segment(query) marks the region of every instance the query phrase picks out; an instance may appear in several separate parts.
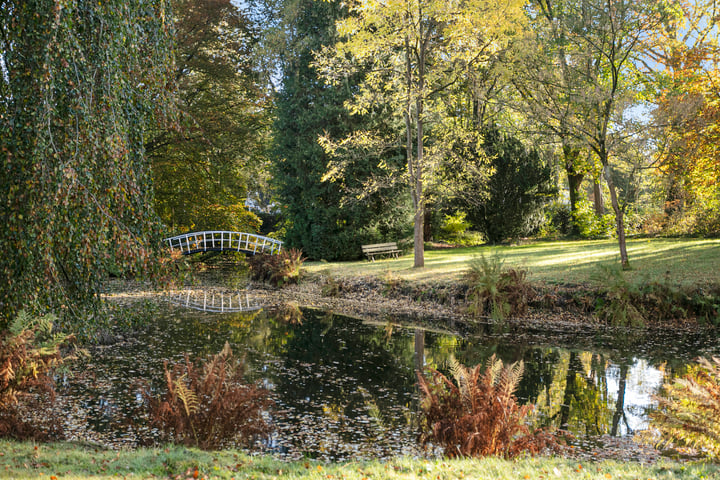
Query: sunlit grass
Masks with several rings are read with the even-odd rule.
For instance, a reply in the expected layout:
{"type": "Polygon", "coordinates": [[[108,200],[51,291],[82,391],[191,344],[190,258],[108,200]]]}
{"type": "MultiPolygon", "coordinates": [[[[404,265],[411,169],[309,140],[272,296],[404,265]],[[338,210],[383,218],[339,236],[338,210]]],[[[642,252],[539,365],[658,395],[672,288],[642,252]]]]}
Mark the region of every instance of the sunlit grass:
{"type": "Polygon", "coordinates": [[[703,479],[720,478],[720,466],[702,463],[680,463],[663,460],[653,465],[643,465],[637,462],[604,461],[598,462],[586,462],[545,457],[504,460],[496,458],[451,460],[441,459],[432,460],[401,458],[378,461],[354,461],[328,464],[306,460],[286,462],[267,456],[252,456],[236,451],[207,452],[177,447],[114,451],[70,444],[35,444],[0,441],[0,478],[17,479],[89,479],[146,478],[263,479],[351,480],[376,479],[404,480],[417,479],[437,480],[454,479],[500,480],[547,479],[674,479],[703,479]]]}
{"type": "MultiPolygon", "coordinates": [[[[569,283],[574,284],[591,283],[601,264],[619,263],[619,252],[616,240],[590,240],[586,241],[564,241],[538,242],[516,246],[487,246],[429,251],[425,251],[425,268],[413,269],[413,255],[409,254],[396,259],[381,259],[374,262],[363,261],[349,262],[307,262],[304,269],[310,274],[327,273],[337,278],[364,276],[382,277],[390,274],[399,279],[427,282],[432,281],[447,281],[459,279],[467,268],[468,263],[474,256],[496,254],[504,260],[505,266],[529,270],[529,281],[553,284],[569,283]]],[[[629,280],[660,281],[667,279],[674,284],[687,285],[718,284],[720,280],[720,239],[630,239],[627,245],[632,270],[627,273],[629,280]]]]}

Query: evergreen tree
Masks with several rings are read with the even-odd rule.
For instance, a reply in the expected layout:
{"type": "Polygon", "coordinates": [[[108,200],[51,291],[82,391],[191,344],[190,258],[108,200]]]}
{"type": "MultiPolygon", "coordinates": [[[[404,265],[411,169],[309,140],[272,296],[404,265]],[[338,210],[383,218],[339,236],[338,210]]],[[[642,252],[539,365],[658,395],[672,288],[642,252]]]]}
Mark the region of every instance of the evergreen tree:
{"type": "Polygon", "coordinates": [[[542,209],[549,199],[557,193],[554,185],[552,168],[542,160],[536,149],[528,150],[518,139],[504,134],[496,126],[485,126],[482,131],[482,149],[461,161],[456,155],[443,168],[444,176],[448,178],[447,183],[456,183],[454,205],[467,213],[467,219],[477,231],[483,233],[489,243],[497,243],[507,239],[531,234],[539,226],[543,219],[542,209]],[[488,177],[472,174],[474,165],[486,163],[490,163],[492,174],[488,177]]]}
{"type": "MultiPolygon", "coordinates": [[[[339,3],[299,0],[285,8],[293,13],[292,18],[286,18],[288,32],[281,92],[277,95],[273,170],[276,189],[282,205],[285,222],[285,240],[289,246],[300,248],[309,258],[330,260],[356,258],[361,254],[361,244],[379,241],[385,236],[397,240],[406,224],[407,197],[400,194],[397,186],[378,186],[371,194],[356,195],[377,168],[377,156],[355,154],[341,179],[326,179],[328,155],[319,144],[319,138],[324,135],[333,138],[345,137],[370,119],[350,115],[343,106],[354,86],[349,82],[335,86],[327,85],[311,65],[314,60],[313,52],[335,41],[335,22],[345,12],[339,3]]],[[[386,164],[402,164],[402,153],[397,150],[383,153],[386,164]]]]}

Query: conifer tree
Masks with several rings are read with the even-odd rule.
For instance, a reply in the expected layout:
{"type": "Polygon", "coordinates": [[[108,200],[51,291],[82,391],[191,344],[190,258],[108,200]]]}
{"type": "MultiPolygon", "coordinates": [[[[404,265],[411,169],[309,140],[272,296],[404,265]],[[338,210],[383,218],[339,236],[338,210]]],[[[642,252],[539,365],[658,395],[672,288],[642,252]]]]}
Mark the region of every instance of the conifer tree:
{"type": "MultiPolygon", "coordinates": [[[[359,257],[361,244],[377,241],[386,236],[396,239],[401,234],[406,208],[396,186],[380,187],[371,194],[358,198],[354,195],[374,172],[373,156],[355,155],[341,179],[328,180],[326,176],[329,157],[318,142],[322,135],[339,138],[349,135],[369,119],[350,115],[343,106],[354,86],[352,77],[344,84],[329,86],[312,65],[314,59],[313,52],[335,41],[335,21],[346,13],[339,2],[320,2],[309,0],[298,0],[285,8],[294,14],[286,16],[286,41],[281,92],[277,95],[273,161],[274,179],[286,223],[285,239],[289,246],[300,248],[310,258],[327,260],[359,257]]],[[[400,163],[401,157],[397,150],[383,153],[386,164],[400,163]]]]}

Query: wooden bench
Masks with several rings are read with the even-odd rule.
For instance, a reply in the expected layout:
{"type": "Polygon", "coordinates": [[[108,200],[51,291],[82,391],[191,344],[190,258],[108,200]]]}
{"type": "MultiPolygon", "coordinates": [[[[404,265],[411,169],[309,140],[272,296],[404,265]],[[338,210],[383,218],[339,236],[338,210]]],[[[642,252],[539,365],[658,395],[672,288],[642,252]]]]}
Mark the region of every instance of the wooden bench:
{"type": "Polygon", "coordinates": [[[390,243],[362,245],[362,249],[363,253],[367,256],[368,260],[374,261],[376,255],[388,255],[397,258],[402,252],[398,247],[396,242],[390,242],[390,243]]]}

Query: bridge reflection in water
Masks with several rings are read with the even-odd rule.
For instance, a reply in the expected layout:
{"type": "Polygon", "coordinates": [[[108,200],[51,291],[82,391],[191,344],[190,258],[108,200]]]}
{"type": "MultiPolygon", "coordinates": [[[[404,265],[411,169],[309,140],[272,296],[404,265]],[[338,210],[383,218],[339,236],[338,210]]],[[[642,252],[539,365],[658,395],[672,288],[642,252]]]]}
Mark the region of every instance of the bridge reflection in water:
{"type": "Polygon", "coordinates": [[[263,306],[258,303],[258,300],[253,298],[248,291],[230,291],[208,288],[206,289],[187,289],[179,291],[171,291],[166,296],[171,303],[181,306],[201,311],[223,313],[259,311],[263,306]]]}

